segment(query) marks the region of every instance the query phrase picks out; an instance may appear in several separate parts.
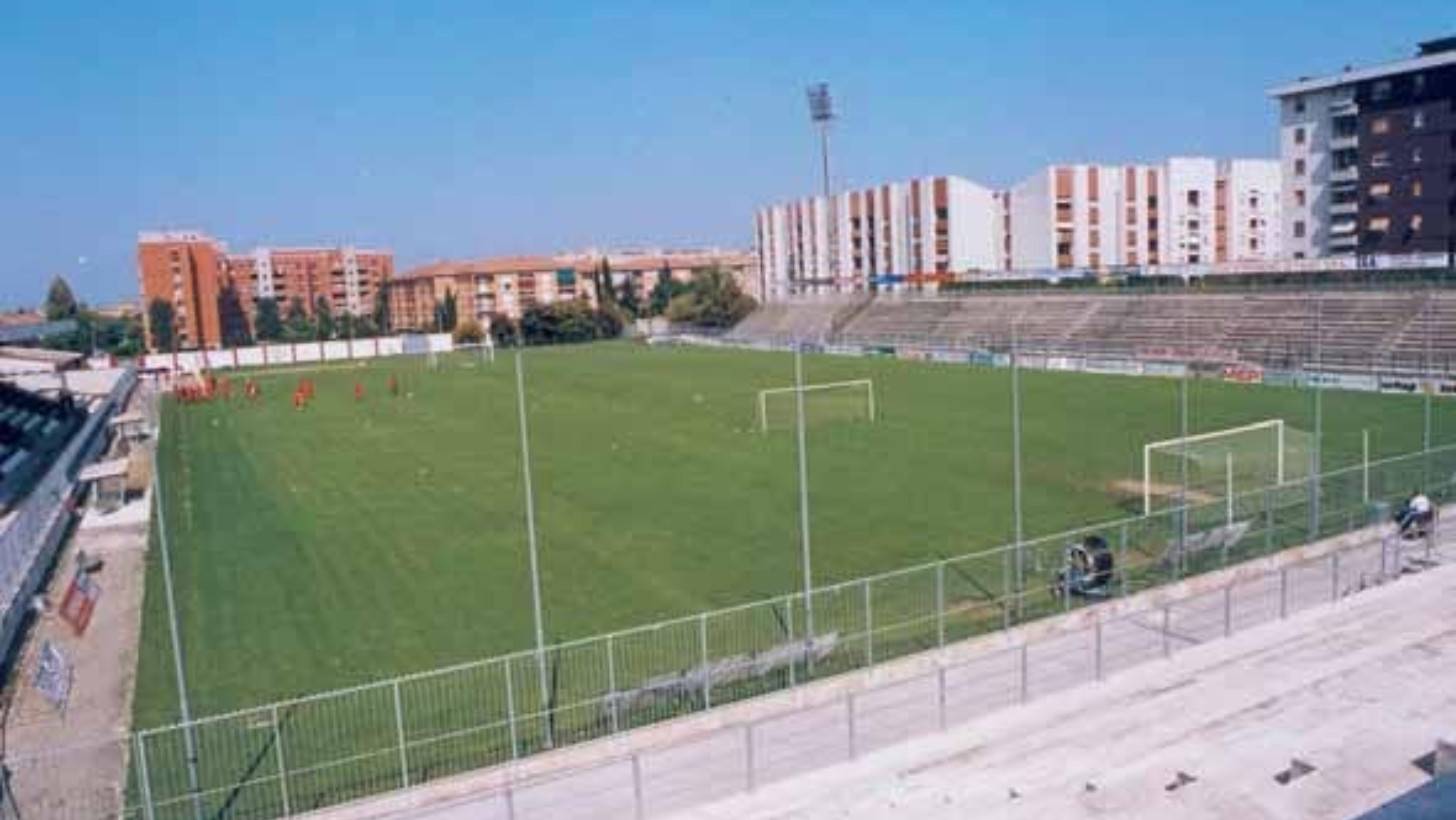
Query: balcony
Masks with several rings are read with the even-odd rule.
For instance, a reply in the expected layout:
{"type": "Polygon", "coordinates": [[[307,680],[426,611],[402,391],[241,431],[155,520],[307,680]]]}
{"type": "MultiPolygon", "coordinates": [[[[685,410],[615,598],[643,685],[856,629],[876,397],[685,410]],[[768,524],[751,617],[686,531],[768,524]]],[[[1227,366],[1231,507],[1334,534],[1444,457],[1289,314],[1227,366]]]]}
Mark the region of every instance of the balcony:
{"type": "Polygon", "coordinates": [[[1329,251],[1334,252],[1353,250],[1358,245],[1358,238],[1356,233],[1352,232],[1347,234],[1343,234],[1336,236],[1331,236],[1328,243],[1329,251]]]}
{"type": "Polygon", "coordinates": [[[1330,216],[1355,216],[1358,212],[1358,201],[1349,201],[1347,202],[1335,202],[1331,203],[1328,209],[1330,216]]]}
{"type": "Polygon", "coordinates": [[[1329,150],[1333,151],[1338,150],[1354,149],[1358,147],[1359,143],[1358,134],[1349,134],[1347,135],[1335,135],[1330,138],[1329,143],[1329,150]]]}
{"type": "Polygon", "coordinates": [[[1358,225],[1357,220],[1351,219],[1337,220],[1332,222],[1329,231],[1332,238],[1348,236],[1353,237],[1357,231],[1358,225]]]}
{"type": "Polygon", "coordinates": [[[1329,175],[1329,182],[1332,184],[1351,182],[1357,182],[1359,179],[1359,167],[1356,165],[1352,165],[1342,169],[1332,170],[1329,175]]]}

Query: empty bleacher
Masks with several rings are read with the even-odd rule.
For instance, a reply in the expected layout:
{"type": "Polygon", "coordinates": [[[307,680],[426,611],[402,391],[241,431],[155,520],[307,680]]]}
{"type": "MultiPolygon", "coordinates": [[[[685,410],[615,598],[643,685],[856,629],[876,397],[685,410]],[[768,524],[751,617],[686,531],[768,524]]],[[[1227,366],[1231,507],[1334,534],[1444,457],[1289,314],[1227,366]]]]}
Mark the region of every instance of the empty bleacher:
{"type": "Polygon", "coordinates": [[[1277,367],[1316,363],[1323,368],[1359,371],[1392,370],[1456,373],[1456,290],[1333,290],[1232,293],[1061,294],[882,295],[866,301],[781,302],[767,305],[728,334],[738,341],[776,341],[796,339],[857,344],[904,344],[1005,347],[1014,334],[1022,346],[1050,351],[1100,353],[1145,357],[1164,355],[1256,363],[1277,367]]]}
{"type": "Polygon", "coordinates": [[[0,383],[0,511],[6,510],[25,496],[35,481],[84,421],[87,413],[68,397],[50,398],[18,388],[7,383],[0,383]]]}

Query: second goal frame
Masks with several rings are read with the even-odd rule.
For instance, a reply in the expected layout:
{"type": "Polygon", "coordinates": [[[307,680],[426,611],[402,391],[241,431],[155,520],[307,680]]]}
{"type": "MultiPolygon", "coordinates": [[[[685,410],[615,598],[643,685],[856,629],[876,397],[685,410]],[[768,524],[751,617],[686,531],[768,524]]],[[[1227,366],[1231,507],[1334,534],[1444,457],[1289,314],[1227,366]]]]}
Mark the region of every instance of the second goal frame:
{"type": "Polygon", "coordinates": [[[1144,473],[1143,478],[1144,514],[1148,515],[1152,514],[1152,455],[1155,450],[1166,450],[1203,441],[1245,433],[1271,429],[1275,432],[1276,464],[1276,482],[1282,485],[1285,481],[1285,423],[1283,419],[1270,419],[1263,421],[1235,427],[1182,437],[1178,437],[1150,443],[1144,445],[1143,454],[1144,473]]]}
{"type": "Polygon", "coordinates": [[[866,388],[868,421],[873,422],[877,418],[875,389],[872,379],[857,379],[804,385],[800,387],[773,388],[760,390],[758,394],[759,425],[761,433],[768,433],[767,399],[771,395],[801,391],[805,393],[835,389],[862,387],[866,388]]]}

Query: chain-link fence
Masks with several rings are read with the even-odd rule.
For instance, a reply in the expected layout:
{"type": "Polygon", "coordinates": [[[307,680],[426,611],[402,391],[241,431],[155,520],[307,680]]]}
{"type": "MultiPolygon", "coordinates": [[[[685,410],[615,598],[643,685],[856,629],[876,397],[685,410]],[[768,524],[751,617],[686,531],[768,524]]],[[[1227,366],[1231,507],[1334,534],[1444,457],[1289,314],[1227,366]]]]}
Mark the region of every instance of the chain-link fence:
{"type": "MultiPolygon", "coordinates": [[[[1334,534],[1365,529],[1380,504],[1431,473],[1445,478],[1425,485],[1434,496],[1448,495],[1456,468],[1456,445],[1329,471],[1316,482],[1305,481],[1093,526],[792,595],[493,659],[140,732],[118,743],[130,760],[127,791],[106,808],[104,796],[86,795],[46,808],[46,816],[92,816],[122,807],[129,818],[279,817],[426,782],[842,673],[1095,602],[1097,597],[1063,594],[1057,588],[1067,546],[1098,535],[1116,558],[1106,594],[1118,597],[1334,534]],[[988,582],[1020,569],[1024,581],[988,582]],[[197,788],[190,786],[189,763],[195,764],[197,788]]],[[[766,782],[983,709],[1041,695],[1290,611],[1387,576],[1400,565],[1401,541],[1380,541],[1374,527],[1360,549],[1149,613],[1097,622],[1094,632],[1029,647],[841,703],[806,721],[848,721],[848,726],[802,735],[786,724],[763,724],[714,741],[734,746],[744,762],[741,783],[766,782]]],[[[673,803],[671,779],[701,777],[665,761],[692,755],[680,749],[621,763],[614,799],[644,802],[654,813],[673,803]]],[[[59,754],[11,762],[15,794],[25,807],[27,769],[65,764],[59,754]]],[[[530,802],[533,786],[509,799],[530,802]]]]}

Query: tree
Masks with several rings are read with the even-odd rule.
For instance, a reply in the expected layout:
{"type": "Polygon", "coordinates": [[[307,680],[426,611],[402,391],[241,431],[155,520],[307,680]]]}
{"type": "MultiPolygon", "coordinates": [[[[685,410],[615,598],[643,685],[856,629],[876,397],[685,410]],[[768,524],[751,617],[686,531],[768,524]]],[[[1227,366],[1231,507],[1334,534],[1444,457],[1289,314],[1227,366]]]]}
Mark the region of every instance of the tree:
{"type": "Polygon", "coordinates": [[[716,267],[696,271],[686,291],[674,297],[669,303],[666,315],[671,322],[691,324],[711,328],[724,328],[731,327],[752,312],[756,306],[755,300],[743,292],[733,276],[722,268],[716,267]]]}
{"type": "Polygon", "coordinates": [[[226,347],[240,347],[252,345],[252,340],[247,318],[243,309],[241,299],[234,284],[229,281],[218,293],[217,302],[222,344],[226,347]]]}
{"type": "Polygon", "coordinates": [[[616,302],[629,320],[637,318],[641,312],[641,304],[638,294],[638,278],[629,274],[617,295],[616,302]]]}
{"type": "Polygon", "coordinates": [[[277,300],[271,297],[258,298],[255,304],[254,331],[256,338],[261,342],[278,341],[284,338],[284,329],[277,300]]]}
{"type": "Polygon", "coordinates": [[[443,299],[436,304],[435,311],[436,332],[452,332],[456,325],[458,320],[458,307],[456,297],[453,290],[447,288],[443,299]]]}
{"type": "Polygon", "coordinates": [[[617,295],[612,282],[612,276],[609,259],[603,257],[593,274],[593,282],[599,306],[605,307],[616,302],[617,295]]]}
{"type": "Polygon", "coordinates": [[[663,315],[672,299],[685,291],[688,287],[685,283],[679,282],[673,278],[670,268],[665,265],[658,273],[657,279],[651,292],[647,312],[647,316],[658,316],[663,315]]]}
{"type": "Polygon", "coordinates": [[[320,295],[316,298],[314,307],[317,335],[320,340],[328,340],[334,337],[336,329],[336,324],[329,299],[325,295],[320,295]]]}
{"type": "Polygon", "coordinates": [[[284,339],[293,342],[310,340],[314,338],[314,325],[309,316],[303,298],[296,296],[290,300],[285,319],[284,339]]]}
{"type": "Polygon", "coordinates": [[[55,321],[76,318],[79,310],[79,305],[70,287],[63,277],[55,276],[50,283],[44,305],[44,312],[48,321],[55,321]]]}
{"type": "Polygon", "coordinates": [[[390,309],[389,290],[387,285],[380,287],[376,294],[373,309],[372,323],[375,333],[370,335],[387,334],[390,324],[390,309]]]}
{"type": "Polygon", "coordinates": [[[457,324],[453,332],[453,339],[456,344],[479,344],[485,340],[485,331],[480,322],[474,319],[467,319],[457,324]]]}
{"type": "Polygon", "coordinates": [[[507,347],[516,346],[521,343],[521,331],[519,323],[505,314],[498,313],[490,315],[490,332],[493,340],[498,347],[507,347]]]}
{"type": "Polygon", "coordinates": [[[155,297],[148,305],[148,324],[150,328],[152,349],[156,350],[165,351],[174,349],[175,341],[174,309],[171,303],[155,297]]]}

